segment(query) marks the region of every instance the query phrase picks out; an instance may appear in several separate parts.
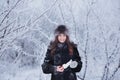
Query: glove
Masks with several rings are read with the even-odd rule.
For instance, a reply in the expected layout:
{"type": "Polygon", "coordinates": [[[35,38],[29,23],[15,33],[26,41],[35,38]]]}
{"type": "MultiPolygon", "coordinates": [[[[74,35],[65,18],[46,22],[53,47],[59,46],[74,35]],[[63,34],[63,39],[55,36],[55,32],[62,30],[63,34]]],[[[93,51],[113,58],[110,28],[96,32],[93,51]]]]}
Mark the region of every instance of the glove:
{"type": "Polygon", "coordinates": [[[61,65],[65,68],[63,69],[65,69],[71,64],[72,60],[73,59],[69,60],[66,64],[61,65]]]}
{"type": "Polygon", "coordinates": [[[76,68],[78,64],[78,62],[76,61],[72,61],[70,65],[70,68],[76,68]]]}
{"type": "Polygon", "coordinates": [[[78,62],[76,61],[72,61],[72,59],[70,60],[65,64],[61,65],[64,67],[65,70],[69,65],[70,67],[71,68],[76,68],[78,64],[78,62]]]}

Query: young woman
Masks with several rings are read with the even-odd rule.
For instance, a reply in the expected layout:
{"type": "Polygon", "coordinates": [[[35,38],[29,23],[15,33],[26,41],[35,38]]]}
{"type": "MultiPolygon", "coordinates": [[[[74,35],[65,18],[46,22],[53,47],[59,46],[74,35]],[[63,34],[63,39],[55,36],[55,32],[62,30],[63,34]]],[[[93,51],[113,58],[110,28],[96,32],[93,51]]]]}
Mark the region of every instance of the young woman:
{"type": "Polygon", "coordinates": [[[77,46],[72,42],[70,42],[68,34],[68,30],[65,25],[59,25],[55,30],[55,40],[51,42],[49,46],[48,47],[45,58],[44,57],[44,61],[42,65],[42,69],[45,74],[49,74],[49,73],[53,74],[51,76],[51,80],[77,80],[76,73],[77,72],[79,72],[81,70],[82,66],[81,57],[79,55],[79,51],[78,53],[77,46]]]}

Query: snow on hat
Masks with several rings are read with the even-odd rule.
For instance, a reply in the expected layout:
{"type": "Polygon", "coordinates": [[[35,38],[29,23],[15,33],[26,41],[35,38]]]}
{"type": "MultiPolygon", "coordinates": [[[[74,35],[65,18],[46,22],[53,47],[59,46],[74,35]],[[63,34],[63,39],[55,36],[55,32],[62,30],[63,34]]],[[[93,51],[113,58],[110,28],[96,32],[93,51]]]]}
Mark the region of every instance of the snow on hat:
{"type": "Polygon", "coordinates": [[[60,33],[68,35],[68,30],[65,25],[58,25],[58,26],[55,30],[54,34],[57,35],[62,34],[60,33]]]}

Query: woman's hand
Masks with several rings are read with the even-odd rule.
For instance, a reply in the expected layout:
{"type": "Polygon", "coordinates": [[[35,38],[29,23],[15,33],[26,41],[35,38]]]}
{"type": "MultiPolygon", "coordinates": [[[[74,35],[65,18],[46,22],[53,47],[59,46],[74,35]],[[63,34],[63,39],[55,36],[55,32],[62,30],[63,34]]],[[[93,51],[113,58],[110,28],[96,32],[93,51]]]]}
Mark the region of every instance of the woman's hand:
{"type": "Polygon", "coordinates": [[[64,71],[64,67],[62,66],[57,66],[57,71],[59,72],[63,72],[64,71]]]}

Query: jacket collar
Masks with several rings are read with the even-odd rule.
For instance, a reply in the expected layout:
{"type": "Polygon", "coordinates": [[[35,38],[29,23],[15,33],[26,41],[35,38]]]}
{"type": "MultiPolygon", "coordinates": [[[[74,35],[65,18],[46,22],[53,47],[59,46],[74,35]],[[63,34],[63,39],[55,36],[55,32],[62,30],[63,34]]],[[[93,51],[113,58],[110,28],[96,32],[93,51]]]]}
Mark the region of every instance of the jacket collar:
{"type": "Polygon", "coordinates": [[[66,48],[67,48],[67,43],[63,42],[65,43],[60,43],[60,41],[57,45],[57,47],[61,49],[66,48]]]}

